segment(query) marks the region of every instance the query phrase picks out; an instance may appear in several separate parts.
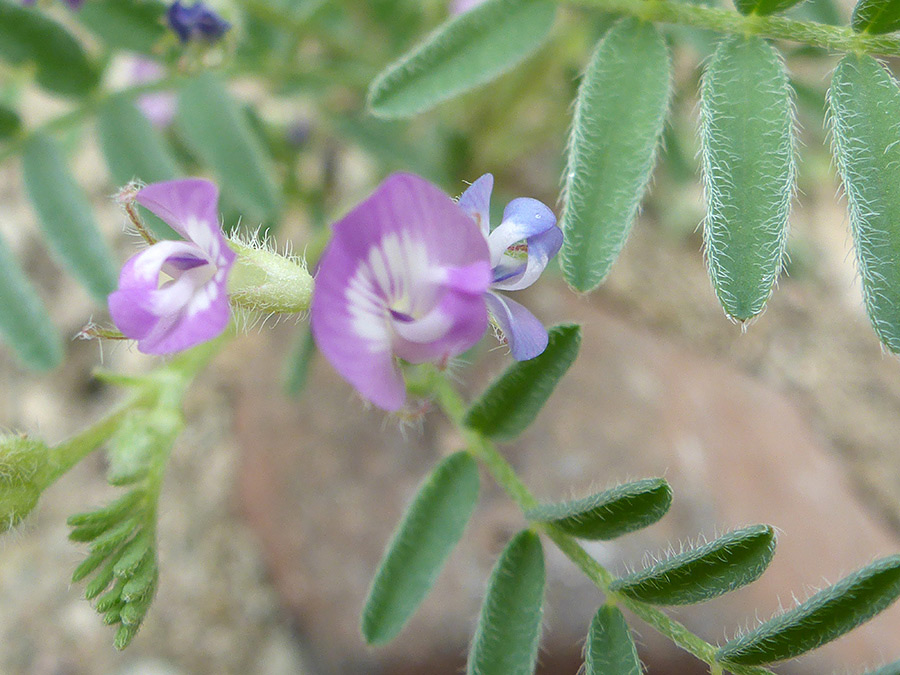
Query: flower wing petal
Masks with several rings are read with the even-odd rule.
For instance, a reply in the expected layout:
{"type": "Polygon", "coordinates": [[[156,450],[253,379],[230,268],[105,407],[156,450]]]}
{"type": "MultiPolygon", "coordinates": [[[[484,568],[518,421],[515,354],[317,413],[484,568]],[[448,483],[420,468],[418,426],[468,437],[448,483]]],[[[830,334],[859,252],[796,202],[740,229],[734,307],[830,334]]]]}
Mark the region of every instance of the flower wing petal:
{"type": "Polygon", "coordinates": [[[510,299],[495,293],[487,293],[485,297],[488,308],[507,341],[514,358],[519,361],[527,360],[538,356],[546,349],[548,342],[548,335],[546,330],[539,320],[527,309],[520,304],[510,299]]]}
{"type": "Polygon", "coordinates": [[[488,325],[488,320],[484,296],[450,290],[445,293],[441,300],[427,315],[416,321],[406,323],[395,320],[393,325],[395,334],[393,345],[394,352],[403,359],[412,363],[436,362],[445,361],[462,353],[473,346],[484,334],[488,325]]]}
{"type": "MultiPolygon", "coordinates": [[[[223,332],[228,325],[231,315],[226,293],[223,274],[221,279],[214,278],[202,286],[194,289],[181,311],[165,315],[154,330],[138,341],[138,351],[150,354],[168,354],[181,351],[215,338],[223,332]]],[[[156,293],[163,293],[163,288],[156,293]]]]}
{"type": "Polygon", "coordinates": [[[493,186],[493,175],[487,172],[469,186],[459,199],[458,205],[471,217],[475,220],[485,238],[490,234],[490,218],[489,214],[490,198],[493,186]]]}
{"type": "Polygon", "coordinates": [[[501,261],[502,256],[510,246],[522,240],[526,241],[555,227],[556,219],[552,211],[540,201],[530,198],[518,198],[511,201],[505,209],[502,222],[491,233],[488,239],[492,267],[496,267],[501,261]]]}

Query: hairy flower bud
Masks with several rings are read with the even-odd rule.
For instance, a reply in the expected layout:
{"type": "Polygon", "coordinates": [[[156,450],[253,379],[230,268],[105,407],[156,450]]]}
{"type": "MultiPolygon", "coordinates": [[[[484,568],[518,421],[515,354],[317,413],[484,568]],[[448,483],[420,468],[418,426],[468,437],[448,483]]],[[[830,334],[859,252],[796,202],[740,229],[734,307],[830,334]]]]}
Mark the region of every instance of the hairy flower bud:
{"type": "Polygon", "coordinates": [[[0,534],[17,525],[34,509],[41,493],[50,483],[49,450],[44,442],[24,436],[6,435],[0,437],[0,534]]]}
{"type": "Polygon", "coordinates": [[[292,314],[305,311],[309,308],[313,287],[313,280],[302,261],[293,257],[280,255],[264,248],[256,248],[231,241],[230,246],[239,255],[232,270],[228,285],[229,295],[232,303],[237,306],[267,313],[292,314]]]}

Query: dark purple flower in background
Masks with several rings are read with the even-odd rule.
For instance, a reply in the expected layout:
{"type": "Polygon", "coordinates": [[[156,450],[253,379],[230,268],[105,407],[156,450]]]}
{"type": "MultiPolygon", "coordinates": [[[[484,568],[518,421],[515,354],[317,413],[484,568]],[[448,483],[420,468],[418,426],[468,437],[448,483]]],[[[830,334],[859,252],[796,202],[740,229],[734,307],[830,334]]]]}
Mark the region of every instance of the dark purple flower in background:
{"type": "Polygon", "coordinates": [[[223,19],[213,10],[199,0],[189,6],[181,2],[181,0],[177,0],[168,8],[166,17],[169,26],[177,35],[183,44],[193,40],[201,39],[211,42],[217,41],[231,28],[231,24],[223,19]]]}
{"type": "Polygon", "coordinates": [[[476,226],[451,198],[429,182],[412,174],[392,174],[365,200],[333,226],[333,236],[320,261],[311,308],[311,329],[319,349],[335,368],[365,398],[381,408],[393,411],[403,407],[406,396],[404,381],[397,358],[413,363],[436,362],[441,364],[470,348],[483,336],[488,324],[484,295],[492,279],[487,244],[476,226]]]}
{"type": "Polygon", "coordinates": [[[118,289],[108,297],[110,315],[117,328],[127,337],[138,341],[138,351],[150,354],[169,354],[183,350],[216,337],[224,331],[230,319],[230,308],[227,295],[227,277],[236,257],[221,232],[218,210],[218,190],[212,183],[198,178],[150,184],[137,192],[136,201],[159,217],[186,239],[182,241],[168,240],[158,242],[129,259],[121,271],[118,289]]]}
{"type": "Polygon", "coordinates": [[[496,291],[515,291],[531,286],[558,252],[563,242],[563,233],[556,225],[556,218],[550,209],[540,201],[529,198],[515,198],[506,206],[501,223],[491,231],[489,219],[489,208],[493,182],[492,174],[485,174],[472,184],[459,199],[459,206],[475,220],[488,244],[492,274],[492,282],[486,296],[487,305],[493,318],[509,345],[513,357],[517,360],[531,359],[542,353],[548,344],[548,334],[542,323],[526,308],[496,291]]]}

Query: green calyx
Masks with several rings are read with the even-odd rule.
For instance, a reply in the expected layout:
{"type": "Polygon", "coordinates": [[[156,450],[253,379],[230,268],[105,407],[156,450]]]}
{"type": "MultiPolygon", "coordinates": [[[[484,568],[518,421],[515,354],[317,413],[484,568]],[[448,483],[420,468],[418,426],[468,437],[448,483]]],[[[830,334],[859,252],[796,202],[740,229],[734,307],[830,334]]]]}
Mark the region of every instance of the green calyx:
{"type": "Polygon", "coordinates": [[[228,289],[232,304],[237,307],[267,313],[290,314],[308,310],[311,300],[314,282],[304,263],[296,258],[282,255],[263,248],[255,248],[230,240],[229,245],[239,255],[229,277],[228,289]]]}
{"type": "Polygon", "coordinates": [[[42,441],[19,435],[0,436],[0,534],[16,526],[34,509],[42,492],[52,481],[52,471],[48,471],[48,459],[49,449],[42,441]]]}

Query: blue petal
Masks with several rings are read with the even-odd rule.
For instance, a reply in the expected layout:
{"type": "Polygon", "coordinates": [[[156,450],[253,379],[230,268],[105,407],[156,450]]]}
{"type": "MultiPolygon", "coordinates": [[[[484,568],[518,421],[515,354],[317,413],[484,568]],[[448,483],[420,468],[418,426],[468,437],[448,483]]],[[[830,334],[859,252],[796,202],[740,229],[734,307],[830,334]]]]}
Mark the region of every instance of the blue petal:
{"type": "Polygon", "coordinates": [[[518,303],[498,294],[490,292],[484,295],[489,311],[502,332],[509,345],[513,357],[518,361],[529,360],[539,355],[546,349],[548,342],[548,335],[546,330],[539,320],[527,309],[518,303]]]}
{"type": "Polygon", "coordinates": [[[478,225],[483,235],[487,238],[490,232],[489,211],[490,200],[493,184],[493,177],[491,173],[486,173],[474,182],[462,195],[459,200],[459,205],[478,225]]]}
{"type": "Polygon", "coordinates": [[[491,257],[491,263],[495,271],[493,287],[500,290],[518,290],[530,286],[540,275],[546,267],[550,259],[558,253],[563,241],[563,233],[556,225],[556,218],[550,209],[540,201],[529,198],[518,198],[509,203],[505,209],[503,222],[490,234],[488,241],[491,257]],[[505,254],[509,247],[523,240],[527,243],[527,261],[517,266],[513,258],[505,254]]]}

